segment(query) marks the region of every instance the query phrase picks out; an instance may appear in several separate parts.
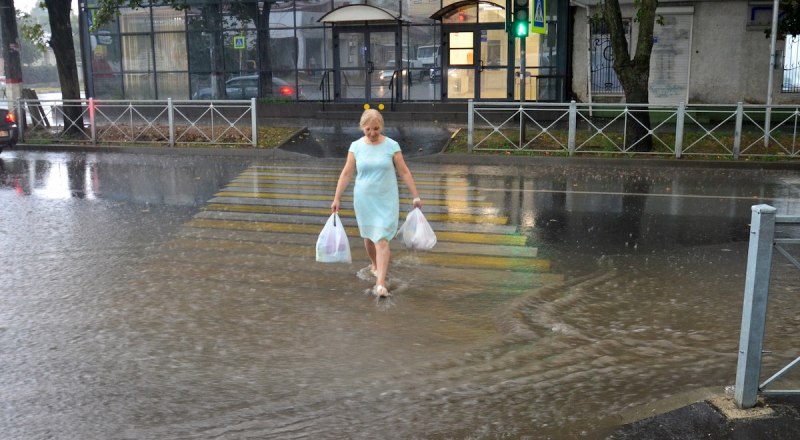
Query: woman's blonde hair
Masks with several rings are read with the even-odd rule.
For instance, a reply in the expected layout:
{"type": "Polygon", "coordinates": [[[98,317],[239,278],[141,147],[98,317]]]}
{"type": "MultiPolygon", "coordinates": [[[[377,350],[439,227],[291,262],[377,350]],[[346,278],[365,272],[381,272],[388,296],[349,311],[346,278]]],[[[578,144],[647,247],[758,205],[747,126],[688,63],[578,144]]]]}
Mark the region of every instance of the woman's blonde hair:
{"type": "Polygon", "coordinates": [[[384,128],[384,120],[381,113],[377,110],[373,109],[366,109],[362,114],[359,125],[362,128],[366,126],[369,122],[374,121],[378,123],[382,132],[384,128]]]}

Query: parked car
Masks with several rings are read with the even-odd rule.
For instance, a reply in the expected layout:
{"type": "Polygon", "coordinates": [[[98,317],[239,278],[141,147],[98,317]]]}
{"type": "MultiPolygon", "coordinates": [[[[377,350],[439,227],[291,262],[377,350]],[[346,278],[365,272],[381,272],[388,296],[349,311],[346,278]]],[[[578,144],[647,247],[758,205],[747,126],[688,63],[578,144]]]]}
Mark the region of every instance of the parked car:
{"type": "Polygon", "coordinates": [[[18,140],[18,129],[14,113],[6,109],[0,109],[0,153],[5,148],[13,148],[16,144],[18,140]]]}
{"type": "MultiPolygon", "coordinates": [[[[227,99],[249,99],[258,97],[259,79],[258,75],[248,75],[231,78],[226,82],[226,89],[227,99]]],[[[280,78],[272,76],[272,92],[264,97],[271,98],[295,99],[296,95],[296,88],[280,78]]],[[[194,99],[212,99],[212,89],[209,87],[199,89],[193,96],[194,99]]]]}

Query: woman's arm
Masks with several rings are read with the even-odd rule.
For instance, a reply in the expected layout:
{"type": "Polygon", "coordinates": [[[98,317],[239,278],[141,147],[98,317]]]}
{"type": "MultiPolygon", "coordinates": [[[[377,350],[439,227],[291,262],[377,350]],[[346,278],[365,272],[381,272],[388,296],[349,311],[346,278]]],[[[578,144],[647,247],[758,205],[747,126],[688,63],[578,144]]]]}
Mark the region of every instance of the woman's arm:
{"type": "Polygon", "coordinates": [[[331,205],[332,212],[338,212],[340,205],[340,200],[343,193],[349,184],[355,168],[355,158],[353,152],[348,152],[347,159],[342,171],[340,174],[336,188],[334,199],[331,205]]]}
{"type": "Polygon", "coordinates": [[[413,198],[412,205],[417,208],[421,208],[422,204],[418,194],[414,179],[404,160],[402,153],[398,151],[393,155],[393,160],[397,174],[399,175],[406,185],[410,192],[413,198]]]}

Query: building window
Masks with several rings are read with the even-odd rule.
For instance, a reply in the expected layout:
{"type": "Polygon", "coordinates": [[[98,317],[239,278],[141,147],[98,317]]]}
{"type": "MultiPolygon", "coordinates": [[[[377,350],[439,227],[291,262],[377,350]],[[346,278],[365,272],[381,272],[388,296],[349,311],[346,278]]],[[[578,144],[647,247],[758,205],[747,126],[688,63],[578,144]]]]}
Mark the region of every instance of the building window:
{"type": "MultiPolygon", "coordinates": [[[[623,88],[613,68],[613,51],[611,43],[611,35],[607,29],[604,22],[597,20],[592,20],[591,24],[590,43],[591,90],[591,94],[607,94],[614,95],[623,93],[623,88]]],[[[631,31],[630,20],[623,21],[627,41],[630,42],[631,36],[631,31]]]]}
{"type": "Polygon", "coordinates": [[[785,51],[783,63],[783,79],[781,91],[787,93],[796,93],[800,92],[800,35],[787,35],[785,39],[785,51]]]}

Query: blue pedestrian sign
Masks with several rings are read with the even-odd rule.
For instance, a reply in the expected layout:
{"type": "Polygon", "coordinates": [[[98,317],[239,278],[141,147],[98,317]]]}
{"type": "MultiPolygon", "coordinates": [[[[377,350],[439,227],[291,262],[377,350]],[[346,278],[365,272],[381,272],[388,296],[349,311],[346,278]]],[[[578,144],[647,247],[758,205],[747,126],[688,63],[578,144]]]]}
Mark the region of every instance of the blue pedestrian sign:
{"type": "Polygon", "coordinates": [[[533,0],[532,5],[532,12],[531,31],[541,34],[546,34],[546,7],[545,0],[533,0]]]}
{"type": "Polygon", "coordinates": [[[234,36],[233,39],[234,45],[234,49],[246,49],[246,40],[245,36],[234,36]]]}

